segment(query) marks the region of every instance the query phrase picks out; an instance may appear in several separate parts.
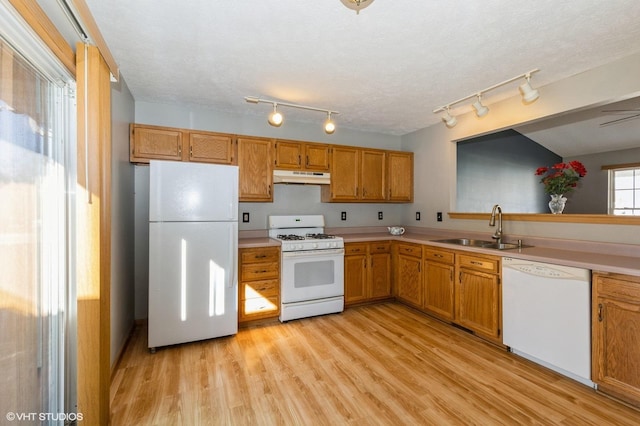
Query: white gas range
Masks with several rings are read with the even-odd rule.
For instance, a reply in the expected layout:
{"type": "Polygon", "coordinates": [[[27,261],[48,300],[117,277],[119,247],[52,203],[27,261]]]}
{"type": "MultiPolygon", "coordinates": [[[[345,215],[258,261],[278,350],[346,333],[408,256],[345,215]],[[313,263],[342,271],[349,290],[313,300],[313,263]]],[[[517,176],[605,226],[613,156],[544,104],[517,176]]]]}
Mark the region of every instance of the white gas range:
{"type": "Polygon", "coordinates": [[[344,243],[342,237],[324,234],[324,217],[320,215],[268,216],[269,236],[281,242],[281,302],[280,321],[284,321],[332,313],[342,312],[344,308],[344,243]]]}

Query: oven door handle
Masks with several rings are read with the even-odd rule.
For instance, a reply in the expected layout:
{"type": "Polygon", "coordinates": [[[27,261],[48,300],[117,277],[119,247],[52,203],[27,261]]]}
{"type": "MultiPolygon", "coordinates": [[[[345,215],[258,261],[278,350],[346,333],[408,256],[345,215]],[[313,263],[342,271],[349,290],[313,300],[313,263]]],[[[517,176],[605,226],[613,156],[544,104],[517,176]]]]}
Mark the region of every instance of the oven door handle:
{"type": "Polygon", "coordinates": [[[287,252],[283,252],[282,255],[283,258],[304,257],[313,256],[317,256],[315,257],[321,256],[344,255],[344,249],[342,248],[340,249],[332,249],[310,250],[299,251],[287,252]]]}

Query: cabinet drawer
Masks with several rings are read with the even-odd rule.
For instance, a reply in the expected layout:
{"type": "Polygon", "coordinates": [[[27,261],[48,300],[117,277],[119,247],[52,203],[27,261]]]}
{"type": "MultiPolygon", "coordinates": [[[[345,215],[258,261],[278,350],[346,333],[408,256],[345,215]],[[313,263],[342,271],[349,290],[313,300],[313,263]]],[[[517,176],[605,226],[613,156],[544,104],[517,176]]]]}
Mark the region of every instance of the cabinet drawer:
{"type": "Polygon", "coordinates": [[[239,302],[240,310],[240,321],[243,321],[276,316],[279,314],[279,308],[280,306],[279,297],[275,296],[275,297],[262,297],[247,299],[239,302]]]}
{"type": "Polygon", "coordinates": [[[425,261],[434,261],[447,264],[453,264],[455,256],[453,252],[450,252],[436,249],[424,248],[425,261]]]}
{"type": "Polygon", "coordinates": [[[259,297],[270,297],[279,296],[279,280],[258,280],[254,281],[245,282],[241,283],[240,301],[242,300],[259,297]]]}
{"type": "Polygon", "coordinates": [[[345,255],[366,254],[367,254],[367,243],[347,243],[349,244],[345,244],[345,255]]]}
{"type": "Polygon", "coordinates": [[[385,253],[389,253],[390,251],[391,243],[382,241],[380,242],[374,242],[370,243],[369,248],[369,253],[372,254],[385,253]]]}
{"type": "Polygon", "coordinates": [[[608,296],[613,298],[636,301],[640,304],[640,277],[636,277],[616,274],[604,274],[594,273],[593,277],[598,296],[608,296]]]}
{"type": "Polygon", "coordinates": [[[277,247],[260,247],[262,248],[257,248],[241,249],[241,256],[240,260],[242,264],[250,263],[265,262],[275,262],[279,261],[280,255],[280,249],[277,247]]]}
{"type": "Polygon", "coordinates": [[[241,270],[241,281],[249,281],[256,280],[273,279],[279,277],[279,262],[264,262],[266,263],[243,264],[241,270]]]}
{"type": "Polygon", "coordinates": [[[495,258],[488,258],[459,254],[459,263],[460,267],[465,268],[479,270],[484,272],[495,273],[499,273],[499,260],[495,258]]]}
{"type": "Polygon", "coordinates": [[[398,254],[415,257],[421,258],[422,256],[422,247],[419,245],[409,244],[401,243],[403,244],[398,244],[398,254]]]}

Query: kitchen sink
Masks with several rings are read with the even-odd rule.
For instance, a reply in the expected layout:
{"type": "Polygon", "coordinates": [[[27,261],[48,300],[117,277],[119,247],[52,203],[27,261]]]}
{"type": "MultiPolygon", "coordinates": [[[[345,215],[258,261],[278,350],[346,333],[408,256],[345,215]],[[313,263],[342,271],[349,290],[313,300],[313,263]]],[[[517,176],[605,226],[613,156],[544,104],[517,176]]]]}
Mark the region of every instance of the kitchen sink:
{"type": "Polygon", "coordinates": [[[530,247],[511,243],[498,243],[493,241],[462,238],[455,238],[453,239],[433,240],[435,242],[465,246],[483,248],[502,250],[507,250],[525,247],[530,247]]]}

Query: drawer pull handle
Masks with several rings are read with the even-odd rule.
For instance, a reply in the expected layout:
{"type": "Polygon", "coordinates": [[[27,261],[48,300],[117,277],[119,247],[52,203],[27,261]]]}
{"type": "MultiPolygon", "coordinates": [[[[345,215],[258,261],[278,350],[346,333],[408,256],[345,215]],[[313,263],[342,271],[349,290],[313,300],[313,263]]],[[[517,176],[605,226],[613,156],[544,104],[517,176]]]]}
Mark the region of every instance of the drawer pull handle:
{"type": "Polygon", "coordinates": [[[483,262],[474,261],[470,261],[470,263],[476,265],[483,266],[483,262]]]}
{"type": "Polygon", "coordinates": [[[443,255],[439,254],[434,254],[434,257],[441,258],[443,258],[443,255]]]}
{"type": "Polygon", "coordinates": [[[258,259],[265,258],[268,256],[263,254],[262,254],[260,255],[256,255],[255,258],[258,259]]]}
{"type": "Polygon", "coordinates": [[[265,273],[269,271],[265,269],[261,270],[257,270],[253,272],[255,273],[265,273]]]}

